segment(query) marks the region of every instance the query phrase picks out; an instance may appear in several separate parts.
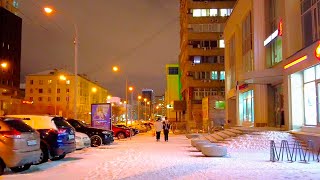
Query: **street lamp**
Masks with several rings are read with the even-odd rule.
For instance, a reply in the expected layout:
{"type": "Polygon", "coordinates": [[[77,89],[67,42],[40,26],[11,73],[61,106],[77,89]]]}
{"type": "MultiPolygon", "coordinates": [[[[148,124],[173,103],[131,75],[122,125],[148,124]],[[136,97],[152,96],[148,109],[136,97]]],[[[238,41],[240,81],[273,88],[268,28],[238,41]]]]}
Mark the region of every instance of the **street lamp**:
{"type": "Polygon", "coordinates": [[[58,81],[61,81],[59,80],[63,81],[67,81],[67,79],[64,75],[60,75],[58,79],[56,81],[55,96],[55,107],[54,112],[56,116],[57,114],[57,100],[58,86],[58,81]]]}
{"type": "Polygon", "coordinates": [[[148,99],[144,98],[145,106],[145,122],[147,119],[147,115],[146,108],[147,100],[148,99]]]}
{"type": "Polygon", "coordinates": [[[131,106],[130,113],[130,119],[132,122],[133,118],[133,110],[132,112],[133,108],[133,89],[135,89],[131,86],[128,88],[131,93],[131,99],[130,102],[131,100],[130,104],[131,106]]]}
{"type": "Polygon", "coordinates": [[[137,110],[138,108],[137,112],[138,110],[138,116],[137,117],[139,122],[140,118],[140,109],[139,108],[140,100],[142,97],[140,94],[138,97],[138,103],[137,110]]]}
{"type": "Polygon", "coordinates": [[[2,68],[4,69],[8,67],[8,63],[4,62],[2,62],[1,65],[2,68]]]}
{"type": "MultiPolygon", "coordinates": [[[[128,89],[128,79],[126,75],[125,80],[126,78],[125,84],[126,82],[125,86],[126,102],[128,102],[128,90],[132,91],[133,89],[133,87],[129,87],[128,89]]],[[[129,103],[126,103],[125,108],[125,114],[126,112],[125,116],[126,122],[126,127],[127,125],[128,120],[127,105],[129,103]]],[[[112,69],[114,72],[118,72],[119,71],[119,67],[117,66],[113,66],[112,69]]]]}
{"type": "MultiPolygon", "coordinates": [[[[74,118],[77,119],[77,86],[78,82],[77,78],[78,60],[78,41],[79,43],[78,36],[78,27],[74,20],[68,16],[64,13],[60,13],[66,16],[72,23],[74,27],[74,74],[75,78],[74,87],[74,118]]],[[[53,8],[49,7],[44,7],[43,9],[46,14],[49,15],[54,12],[53,8]]]]}

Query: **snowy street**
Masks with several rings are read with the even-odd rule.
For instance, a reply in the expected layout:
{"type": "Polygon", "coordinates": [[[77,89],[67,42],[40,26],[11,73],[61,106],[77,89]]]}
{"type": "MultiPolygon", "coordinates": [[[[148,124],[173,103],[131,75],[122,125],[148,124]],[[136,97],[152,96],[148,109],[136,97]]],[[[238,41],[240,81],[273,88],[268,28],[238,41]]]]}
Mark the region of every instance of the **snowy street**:
{"type": "Polygon", "coordinates": [[[111,145],[94,148],[89,148],[77,151],[68,155],[65,159],[58,161],[51,161],[37,166],[33,166],[27,171],[20,173],[13,173],[7,170],[1,178],[8,179],[22,179],[24,180],[47,179],[139,179],[143,180],[148,179],[235,179],[319,179],[320,175],[320,164],[316,161],[311,161],[308,163],[303,163],[298,161],[290,163],[285,161],[275,162],[270,162],[269,151],[269,139],[280,139],[285,137],[280,133],[267,134],[262,137],[258,137],[245,135],[241,135],[230,141],[225,145],[228,149],[228,156],[221,158],[205,157],[190,144],[190,140],[183,135],[169,135],[169,142],[164,142],[162,133],[160,142],[156,142],[155,138],[148,133],[137,135],[131,139],[117,140],[111,145]]]}

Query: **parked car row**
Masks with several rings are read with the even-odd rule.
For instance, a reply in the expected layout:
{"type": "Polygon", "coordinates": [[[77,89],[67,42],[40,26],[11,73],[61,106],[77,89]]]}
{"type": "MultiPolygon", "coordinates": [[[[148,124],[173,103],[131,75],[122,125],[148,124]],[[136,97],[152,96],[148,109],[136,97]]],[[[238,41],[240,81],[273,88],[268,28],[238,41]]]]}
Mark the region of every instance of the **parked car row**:
{"type": "Polygon", "coordinates": [[[19,172],[29,169],[31,165],[35,165],[47,162],[49,159],[53,161],[63,159],[67,154],[79,149],[91,146],[96,147],[105,144],[111,144],[114,140],[114,136],[120,139],[125,138],[138,133],[138,130],[133,130],[133,128],[131,133],[129,127],[113,125],[112,130],[108,130],[91,127],[79,120],[71,119],[64,119],[63,117],[34,115],[8,115],[4,117],[0,117],[0,175],[2,175],[6,167],[11,169],[14,172],[19,172]]]}

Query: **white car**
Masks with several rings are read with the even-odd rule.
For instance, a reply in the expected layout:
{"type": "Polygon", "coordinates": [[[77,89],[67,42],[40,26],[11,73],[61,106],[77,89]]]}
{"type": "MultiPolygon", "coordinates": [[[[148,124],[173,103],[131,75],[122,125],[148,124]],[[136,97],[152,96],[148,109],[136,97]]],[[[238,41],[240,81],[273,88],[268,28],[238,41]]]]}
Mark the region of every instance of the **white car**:
{"type": "Polygon", "coordinates": [[[76,132],[75,135],[76,145],[76,149],[84,149],[82,148],[90,147],[91,145],[91,141],[89,137],[87,137],[89,136],[85,134],[80,132],[76,132]]]}

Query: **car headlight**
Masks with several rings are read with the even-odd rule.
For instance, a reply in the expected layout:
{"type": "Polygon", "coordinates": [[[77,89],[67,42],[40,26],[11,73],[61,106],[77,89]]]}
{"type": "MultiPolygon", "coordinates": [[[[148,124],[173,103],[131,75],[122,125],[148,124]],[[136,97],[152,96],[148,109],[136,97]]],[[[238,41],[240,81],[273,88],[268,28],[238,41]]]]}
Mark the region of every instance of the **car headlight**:
{"type": "Polygon", "coordinates": [[[106,131],[102,131],[102,134],[110,134],[110,132],[106,131]]]}

